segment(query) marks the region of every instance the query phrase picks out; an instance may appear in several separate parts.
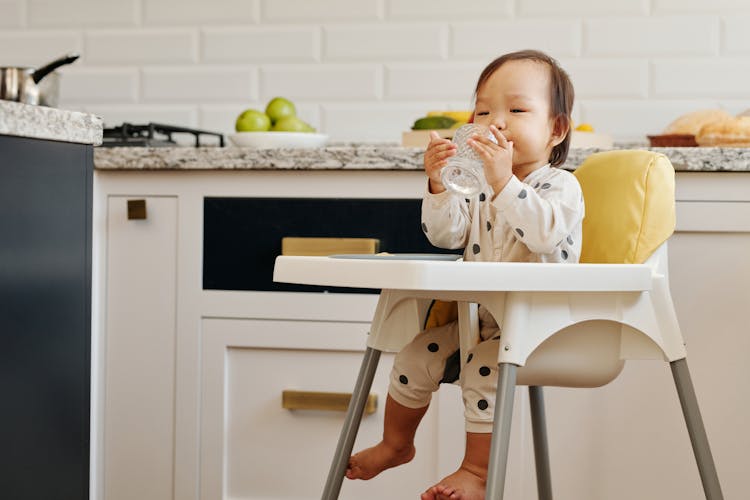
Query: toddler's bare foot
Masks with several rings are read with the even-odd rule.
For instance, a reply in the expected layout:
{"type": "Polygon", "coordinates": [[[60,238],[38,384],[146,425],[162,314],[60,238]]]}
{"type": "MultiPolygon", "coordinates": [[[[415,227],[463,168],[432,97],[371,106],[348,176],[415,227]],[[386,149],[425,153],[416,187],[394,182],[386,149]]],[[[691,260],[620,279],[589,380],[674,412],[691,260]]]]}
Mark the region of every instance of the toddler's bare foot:
{"type": "Polygon", "coordinates": [[[366,480],[374,477],[384,470],[406,463],[412,460],[415,455],[415,449],[413,445],[402,448],[395,448],[388,445],[381,441],[375,446],[364,450],[350,457],[346,473],[347,479],[361,479],[366,480]]]}
{"type": "Polygon", "coordinates": [[[486,482],[486,478],[481,476],[462,466],[458,470],[427,490],[421,496],[421,500],[484,500],[485,496],[486,482]]]}

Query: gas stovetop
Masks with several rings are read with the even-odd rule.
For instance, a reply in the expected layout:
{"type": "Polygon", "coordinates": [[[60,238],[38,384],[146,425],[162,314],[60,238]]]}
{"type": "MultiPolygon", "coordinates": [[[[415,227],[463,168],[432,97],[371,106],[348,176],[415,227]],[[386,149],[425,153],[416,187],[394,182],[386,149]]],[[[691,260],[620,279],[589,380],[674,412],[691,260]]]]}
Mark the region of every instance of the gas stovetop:
{"type": "Polygon", "coordinates": [[[124,123],[119,126],[103,129],[103,147],[173,147],[182,145],[173,138],[173,134],[189,134],[194,136],[194,147],[209,146],[224,147],[224,138],[223,134],[209,131],[155,123],[150,123],[143,125],[137,125],[129,123],[124,123]],[[218,138],[218,142],[208,140],[208,144],[200,142],[202,136],[214,137],[218,138]]]}

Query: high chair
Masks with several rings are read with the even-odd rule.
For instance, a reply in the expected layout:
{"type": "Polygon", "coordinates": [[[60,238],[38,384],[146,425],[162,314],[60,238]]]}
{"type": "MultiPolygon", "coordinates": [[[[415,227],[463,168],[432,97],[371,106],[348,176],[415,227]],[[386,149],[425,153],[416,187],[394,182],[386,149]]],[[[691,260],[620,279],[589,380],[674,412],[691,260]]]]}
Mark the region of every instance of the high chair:
{"type": "Polygon", "coordinates": [[[667,241],[675,226],[674,171],[666,156],[646,151],[622,150],[593,154],[574,172],[582,187],[586,207],[581,264],[440,262],[312,257],[278,257],[274,277],[277,281],[382,289],[368,341],[368,345],[322,498],[337,498],[381,350],[398,351],[421,330],[426,313],[452,319],[451,308],[458,312],[462,366],[466,361],[463,353],[479,341],[476,303],[481,303],[494,315],[502,329],[498,359],[498,381],[486,499],[503,499],[515,385],[529,385],[538,492],[540,500],[552,499],[542,386],[598,387],[615,380],[628,359],[660,359],[669,361],[707,500],[719,500],[723,497],[686,362],[686,351],[670,295],[667,268],[667,241]],[[431,306],[431,298],[443,301],[431,306]]]}

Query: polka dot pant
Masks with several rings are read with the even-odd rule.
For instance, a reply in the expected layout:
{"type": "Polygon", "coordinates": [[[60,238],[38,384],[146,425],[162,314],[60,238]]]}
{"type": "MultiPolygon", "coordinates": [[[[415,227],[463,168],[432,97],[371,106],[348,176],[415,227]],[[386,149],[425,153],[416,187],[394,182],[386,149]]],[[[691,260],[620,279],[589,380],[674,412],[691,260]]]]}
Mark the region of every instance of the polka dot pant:
{"type": "MultiPolygon", "coordinates": [[[[401,405],[411,408],[422,408],[429,404],[433,392],[437,390],[441,382],[453,382],[445,378],[451,367],[445,365],[458,361],[454,353],[459,350],[458,327],[456,322],[424,331],[396,355],[390,378],[389,395],[401,405]]],[[[467,361],[457,382],[461,385],[465,409],[466,428],[467,432],[488,433],[492,431],[497,379],[497,359],[499,344],[499,329],[495,328],[482,328],[481,335],[484,340],[466,354],[467,361]]]]}

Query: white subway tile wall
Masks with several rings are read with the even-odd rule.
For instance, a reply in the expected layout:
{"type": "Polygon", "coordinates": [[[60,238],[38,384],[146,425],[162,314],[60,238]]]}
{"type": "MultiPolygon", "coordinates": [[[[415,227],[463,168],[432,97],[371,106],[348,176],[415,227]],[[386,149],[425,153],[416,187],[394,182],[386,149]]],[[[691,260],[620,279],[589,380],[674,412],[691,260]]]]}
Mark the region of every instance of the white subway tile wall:
{"type": "Polygon", "coordinates": [[[48,0],[0,0],[0,65],[38,66],[68,52],[81,52],[81,60],[62,69],[61,107],[98,113],[109,126],[124,121],[157,121],[232,133],[236,115],[248,107],[263,108],[269,99],[280,94],[296,102],[300,116],[336,141],[397,142],[415,119],[433,109],[469,109],[478,73],[492,58],[508,51],[526,48],[543,49],[558,59],[570,74],[576,88],[575,122],[586,122],[620,140],[643,140],[646,134],[658,133],[676,116],[695,109],[720,106],[735,114],[750,107],[750,0],[621,0],[615,2],[592,0],[355,0],[48,0]]]}
{"type": "Polygon", "coordinates": [[[22,0],[0,0],[0,29],[5,28],[19,28],[23,26],[24,22],[24,6],[22,0]]]}

